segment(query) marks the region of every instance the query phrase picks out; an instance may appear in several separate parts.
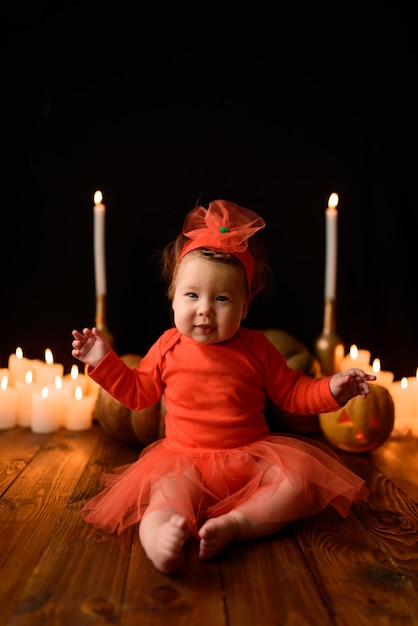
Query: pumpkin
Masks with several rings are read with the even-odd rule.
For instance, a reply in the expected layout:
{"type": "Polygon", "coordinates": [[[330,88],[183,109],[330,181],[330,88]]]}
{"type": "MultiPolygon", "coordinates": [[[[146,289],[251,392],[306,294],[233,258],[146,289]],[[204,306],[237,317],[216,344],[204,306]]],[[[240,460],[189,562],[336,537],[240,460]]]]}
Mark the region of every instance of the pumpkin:
{"type": "Polygon", "coordinates": [[[288,366],[295,370],[301,369],[305,375],[316,377],[321,375],[320,365],[318,359],[309,352],[308,348],[291,334],[280,329],[270,328],[263,331],[266,336],[286,359],[288,366]]]}
{"type": "MultiPolygon", "coordinates": [[[[139,446],[143,447],[164,436],[164,423],[162,414],[161,401],[155,404],[138,411],[132,411],[114,398],[107,392],[100,387],[95,407],[95,417],[104,430],[110,435],[122,441],[135,446],[139,446]]],[[[136,354],[126,354],[120,357],[130,368],[136,367],[140,364],[142,357],[136,354]]]]}
{"type": "Polygon", "coordinates": [[[322,432],[327,440],[335,447],[348,452],[357,453],[369,452],[380,446],[391,434],[394,424],[394,405],[391,395],[386,388],[373,383],[370,387],[370,393],[366,399],[357,396],[348,401],[345,406],[334,412],[319,414],[319,421],[322,432]]]}
{"type": "MultiPolygon", "coordinates": [[[[294,370],[300,370],[306,375],[316,378],[321,377],[321,369],[318,359],[309,352],[308,348],[291,334],[276,328],[264,329],[264,333],[277,349],[286,359],[287,365],[294,370]]],[[[275,431],[284,431],[297,434],[306,435],[311,435],[320,433],[319,419],[317,415],[297,415],[289,413],[285,411],[276,405],[269,399],[267,399],[266,406],[266,417],[270,430],[275,431]]]]}

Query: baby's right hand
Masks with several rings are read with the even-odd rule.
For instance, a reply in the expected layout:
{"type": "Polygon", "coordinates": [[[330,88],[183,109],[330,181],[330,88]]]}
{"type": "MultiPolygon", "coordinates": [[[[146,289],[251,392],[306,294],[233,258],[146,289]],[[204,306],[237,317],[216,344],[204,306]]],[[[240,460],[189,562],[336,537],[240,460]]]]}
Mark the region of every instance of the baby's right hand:
{"type": "Polygon", "coordinates": [[[72,353],[73,356],[82,362],[89,365],[94,368],[101,361],[111,348],[111,346],[105,335],[94,326],[92,329],[84,328],[82,333],[76,330],[71,331],[74,338],[72,344],[73,348],[72,353]]]}

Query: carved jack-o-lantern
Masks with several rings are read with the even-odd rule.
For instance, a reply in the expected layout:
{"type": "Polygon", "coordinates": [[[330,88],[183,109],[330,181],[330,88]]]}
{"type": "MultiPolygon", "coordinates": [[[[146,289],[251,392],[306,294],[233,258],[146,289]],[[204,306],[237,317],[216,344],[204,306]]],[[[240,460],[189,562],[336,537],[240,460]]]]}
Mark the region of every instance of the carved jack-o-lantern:
{"type": "Polygon", "coordinates": [[[385,388],[372,383],[370,395],[365,400],[359,396],[354,397],[342,408],[335,412],[319,414],[319,419],[321,430],[330,443],[341,450],[357,453],[368,452],[377,448],[388,438],[392,431],[394,423],[394,404],[389,391],[385,388]]]}

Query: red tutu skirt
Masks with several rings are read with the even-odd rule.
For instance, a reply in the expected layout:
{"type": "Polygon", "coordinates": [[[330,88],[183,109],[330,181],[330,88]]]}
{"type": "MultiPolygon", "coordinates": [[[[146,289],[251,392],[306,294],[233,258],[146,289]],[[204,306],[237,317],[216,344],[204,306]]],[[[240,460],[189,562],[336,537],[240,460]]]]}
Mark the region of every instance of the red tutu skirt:
{"type": "Polygon", "coordinates": [[[87,502],[80,514],[86,522],[109,533],[121,533],[129,526],[140,521],[149,504],[152,490],[160,490],[164,497],[158,499],[158,506],[169,506],[186,518],[191,532],[197,538],[199,529],[207,519],[219,516],[245,503],[256,493],[262,496],[262,489],[268,498],[286,479],[301,496],[289,499],[273,512],[269,509],[268,519],[262,505],[255,508],[253,519],[262,522],[286,522],[317,513],[330,504],[344,517],[348,515],[353,502],[367,499],[368,493],[364,480],[349,470],[330,449],[303,438],[283,435],[270,435],[244,446],[232,449],[198,450],[181,450],[171,447],[166,439],[158,440],[143,450],[136,462],[115,469],[113,474],[103,474],[104,490],[87,502]]]}

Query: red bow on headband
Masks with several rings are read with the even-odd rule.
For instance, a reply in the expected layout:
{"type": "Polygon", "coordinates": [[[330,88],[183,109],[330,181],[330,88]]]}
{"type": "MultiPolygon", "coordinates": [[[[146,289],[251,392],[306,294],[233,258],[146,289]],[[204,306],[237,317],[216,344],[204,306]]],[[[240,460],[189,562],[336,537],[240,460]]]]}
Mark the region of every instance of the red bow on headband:
{"type": "Polygon", "coordinates": [[[198,247],[209,247],[220,251],[232,253],[243,252],[248,248],[248,238],[265,226],[264,220],[251,210],[241,207],[234,203],[223,200],[217,200],[210,203],[207,211],[203,206],[198,206],[189,213],[185,220],[182,231],[185,236],[199,243],[198,247]]]}
{"type": "Polygon", "coordinates": [[[182,233],[190,240],[185,243],[179,257],[178,262],[189,252],[198,248],[209,248],[218,251],[232,254],[240,260],[246,272],[249,294],[251,294],[251,284],[254,272],[254,259],[247,249],[249,237],[265,226],[264,220],[251,210],[241,207],[234,203],[223,200],[217,200],[210,203],[207,211],[203,206],[198,206],[189,213],[185,220],[182,233]]]}

